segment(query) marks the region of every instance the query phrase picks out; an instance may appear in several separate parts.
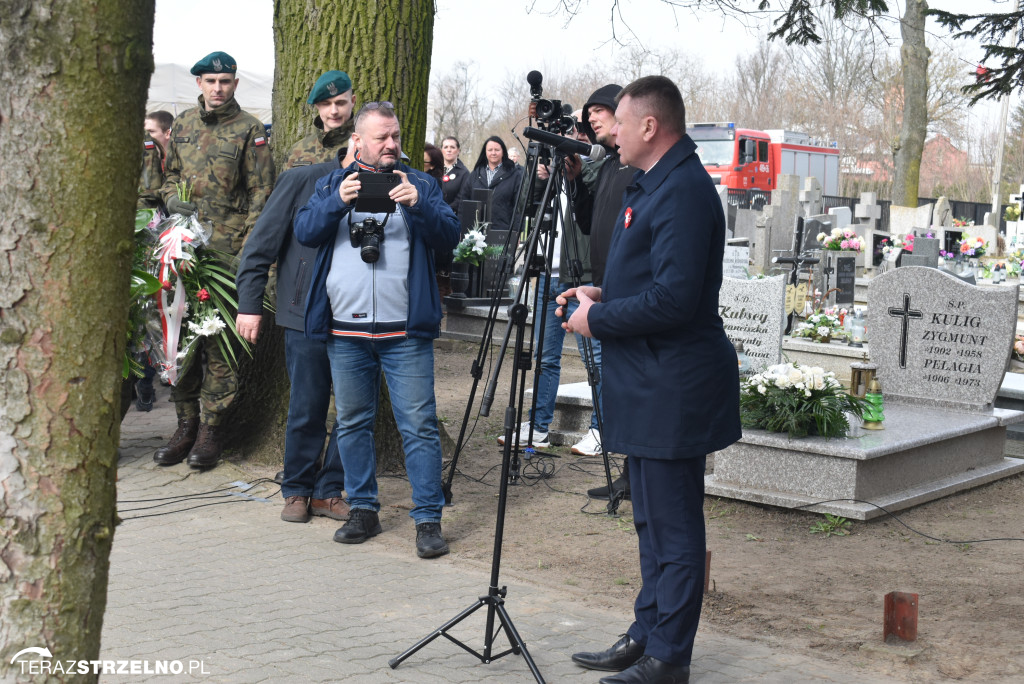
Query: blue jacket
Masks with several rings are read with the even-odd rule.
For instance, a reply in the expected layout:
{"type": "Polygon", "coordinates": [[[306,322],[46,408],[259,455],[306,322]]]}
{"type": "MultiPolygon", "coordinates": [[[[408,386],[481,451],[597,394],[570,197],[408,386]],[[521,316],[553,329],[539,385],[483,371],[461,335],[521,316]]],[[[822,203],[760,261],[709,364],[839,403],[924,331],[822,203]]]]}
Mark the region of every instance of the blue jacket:
{"type": "Polygon", "coordinates": [[[672,459],[700,457],[728,446],[740,438],[738,365],[735,351],[726,335],[717,309],[725,238],[725,218],[711,179],[696,155],[693,140],[684,135],[648,173],[638,172],[626,191],[612,237],[600,302],[589,310],[589,329],[602,342],[604,431],[601,437],[608,450],[637,457],[672,459]]]}
{"type": "MultiPolygon", "coordinates": [[[[439,336],[442,312],[438,288],[435,276],[434,250],[452,252],[459,240],[459,223],[451,208],[444,202],[440,185],[429,176],[400,163],[396,169],[405,172],[417,188],[420,197],[413,207],[398,206],[410,231],[410,257],[408,279],[409,310],[406,325],[407,337],[434,339],[439,336]]],[[[327,278],[332,262],[336,235],[339,230],[348,231],[347,216],[352,207],[342,202],[339,193],[340,184],[347,175],[359,171],[353,163],[346,168],[335,171],[317,181],[314,194],[294,219],[294,231],[299,243],[318,248],[305,314],[305,333],[308,338],[324,341],[329,338],[333,315],[326,288],[327,278]]]]}

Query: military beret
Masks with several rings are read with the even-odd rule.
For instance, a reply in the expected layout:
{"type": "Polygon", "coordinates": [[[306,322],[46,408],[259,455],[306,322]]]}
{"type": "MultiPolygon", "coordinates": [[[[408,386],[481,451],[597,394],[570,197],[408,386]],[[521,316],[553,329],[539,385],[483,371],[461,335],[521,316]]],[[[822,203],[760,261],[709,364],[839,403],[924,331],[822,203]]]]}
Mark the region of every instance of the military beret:
{"type": "Polygon", "coordinates": [[[222,51],[216,51],[206,56],[200,60],[191,68],[190,73],[196,76],[200,76],[206,73],[236,73],[237,67],[236,63],[233,57],[222,51]]]}
{"type": "Polygon", "coordinates": [[[308,104],[313,104],[339,95],[351,89],[352,85],[351,78],[344,72],[336,70],[331,70],[320,76],[315,83],[307,100],[308,104]]]}

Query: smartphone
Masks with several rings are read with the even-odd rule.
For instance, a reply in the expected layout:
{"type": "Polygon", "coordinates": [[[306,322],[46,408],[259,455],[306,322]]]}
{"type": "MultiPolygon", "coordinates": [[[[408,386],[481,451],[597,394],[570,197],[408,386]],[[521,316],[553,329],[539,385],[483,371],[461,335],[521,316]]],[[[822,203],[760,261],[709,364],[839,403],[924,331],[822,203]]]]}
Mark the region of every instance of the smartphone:
{"type": "Polygon", "coordinates": [[[393,172],[378,173],[366,172],[359,172],[358,177],[361,187],[354,204],[354,211],[370,213],[393,213],[396,209],[396,202],[389,197],[390,191],[401,183],[401,179],[399,175],[393,172]]]}

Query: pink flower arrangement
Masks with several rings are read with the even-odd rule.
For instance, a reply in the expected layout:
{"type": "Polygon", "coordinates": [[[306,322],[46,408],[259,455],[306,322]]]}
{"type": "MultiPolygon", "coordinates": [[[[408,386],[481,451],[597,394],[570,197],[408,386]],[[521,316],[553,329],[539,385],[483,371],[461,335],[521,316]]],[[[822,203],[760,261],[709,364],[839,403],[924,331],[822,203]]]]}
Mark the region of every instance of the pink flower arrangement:
{"type": "Polygon", "coordinates": [[[833,228],[829,235],[823,232],[817,235],[817,240],[821,243],[824,250],[837,251],[852,251],[859,252],[864,249],[865,243],[863,239],[853,230],[849,228],[833,228]]]}

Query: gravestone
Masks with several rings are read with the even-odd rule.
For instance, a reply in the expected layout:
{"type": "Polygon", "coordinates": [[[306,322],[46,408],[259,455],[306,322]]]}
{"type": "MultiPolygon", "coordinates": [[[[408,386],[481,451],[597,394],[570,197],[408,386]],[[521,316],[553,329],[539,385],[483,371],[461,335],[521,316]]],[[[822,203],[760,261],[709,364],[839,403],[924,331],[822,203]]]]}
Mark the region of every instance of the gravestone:
{"type": "Polygon", "coordinates": [[[801,214],[806,217],[821,213],[822,209],[822,191],[820,183],[816,177],[806,177],[800,190],[798,197],[801,207],[801,214]]]}
{"type": "Polygon", "coordinates": [[[940,196],[933,207],[932,218],[932,225],[937,226],[951,226],[953,218],[951,206],[948,200],[945,196],[940,196]]]}
{"type": "Polygon", "coordinates": [[[835,274],[835,286],[837,290],[834,301],[837,306],[848,308],[852,310],[855,302],[855,286],[856,280],[857,258],[852,256],[841,256],[836,259],[835,274]]]}
{"type": "Polygon", "coordinates": [[[722,207],[724,216],[726,217],[726,240],[735,235],[735,219],[736,211],[735,207],[731,206],[728,201],[728,186],[724,186],[718,185],[716,188],[722,207]]]}
{"type": "Polygon", "coordinates": [[[818,235],[822,233],[830,234],[833,227],[832,218],[827,215],[818,214],[806,217],[804,222],[805,228],[804,239],[802,247],[803,251],[818,250],[823,248],[822,242],[818,240],[818,235]]]}
{"type": "Polygon", "coordinates": [[[782,341],[786,320],[783,310],[785,294],[785,280],[783,276],[746,280],[724,277],[719,295],[719,312],[722,318],[725,330],[730,340],[742,342],[753,373],[766,366],[779,363],[781,359],[782,341]]]}
{"type": "Polygon", "coordinates": [[[779,174],[777,184],[777,188],[771,192],[771,205],[764,207],[764,214],[770,221],[769,237],[771,254],[792,249],[797,215],[801,215],[798,197],[800,191],[799,184],[800,176],[779,174]]]}
{"type": "Polygon", "coordinates": [[[463,236],[477,224],[483,222],[483,216],[485,209],[485,205],[480,202],[472,200],[464,200],[460,202],[459,211],[459,218],[461,233],[463,236]]]}
{"type": "Polygon", "coordinates": [[[920,266],[932,268],[937,268],[940,249],[941,245],[939,239],[919,237],[914,240],[913,252],[904,254],[901,261],[901,266],[905,267],[910,266],[920,266]]]}
{"type": "Polygon", "coordinates": [[[931,224],[933,204],[925,204],[919,207],[905,207],[896,205],[890,206],[890,213],[889,234],[896,236],[900,236],[912,233],[923,234],[931,224]]]}
{"type": "Polygon", "coordinates": [[[967,227],[962,229],[972,237],[980,237],[987,243],[988,247],[985,256],[1001,256],[998,247],[998,228],[992,225],[985,224],[967,227]]]}
{"type": "Polygon", "coordinates": [[[880,230],[881,206],[877,204],[877,195],[872,192],[861,193],[860,202],[855,206],[854,215],[857,225],[856,231],[865,241],[865,254],[863,258],[863,267],[872,269],[881,259],[879,252],[879,246],[882,240],[889,237],[889,233],[880,230]]]}
{"type": "Polygon", "coordinates": [[[832,217],[832,223],[834,227],[843,228],[853,223],[851,208],[844,206],[830,208],[827,213],[828,216],[832,217]]]}
{"type": "Polygon", "coordinates": [[[715,455],[714,473],[705,477],[705,494],[867,520],[1023,472],[1024,460],[1005,456],[1007,427],[1024,421],[1024,412],[993,407],[1008,358],[1016,320],[1017,286],[979,288],[966,285],[934,268],[903,267],[875,277],[869,287],[868,301],[871,362],[876,363],[885,401],[883,430],[862,432],[848,439],[790,438],[785,434],[745,428],[741,440],[715,455]]]}
{"type": "Polygon", "coordinates": [[[877,197],[876,193],[870,192],[861,193],[859,204],[855,205],[854,216],[859,224],[866,226],[865,231],[873,231],[878,229],[881,216],[881,207],[877,202],[877,197]]]}
{"type": "Polygon", "coordinates": [[[991,409],[1005,372],[1017,323],[1018,285],[985,288],[969,285],[937,269],[904,266],[872,279],[868,292],[868,326],[872,361],[878,365],[877,374],[882,385],[883,396],[896,400],[973,410],[991,409]]]}
{"type": "Polygon", "coordinates": [[[856,264],[858,271],[858,275],[863,275],[864,268],[871,265],[870,253],[871,237],[865,224],[853,223],[853,211],[847,206],[829,208],[827,214],[831,220],[833,227],[843,229],[850,226],[863,241],[865,248],[856,256],[856,264]]]}
{"type": "Polygon", "coordinates": [[[748,274],[750,248],[746,246],[732,245],[728,245],[724,248],[723,263],[723,277],[745,279],[748,274]]]}

